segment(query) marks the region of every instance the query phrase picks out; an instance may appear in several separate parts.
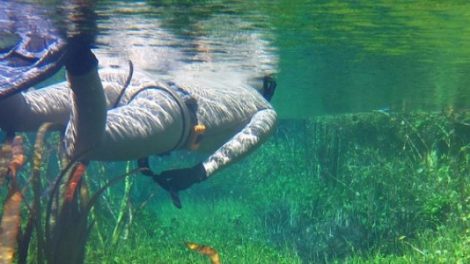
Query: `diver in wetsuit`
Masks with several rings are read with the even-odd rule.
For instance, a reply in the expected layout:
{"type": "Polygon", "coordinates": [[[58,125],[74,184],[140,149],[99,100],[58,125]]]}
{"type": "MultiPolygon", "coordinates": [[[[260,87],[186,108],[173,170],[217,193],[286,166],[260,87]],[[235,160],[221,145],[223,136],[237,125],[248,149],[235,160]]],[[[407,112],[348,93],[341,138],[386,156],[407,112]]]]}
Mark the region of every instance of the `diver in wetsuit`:
{"type": "MultiPolygon", "coordinates": [[[[131,63],[129,71],[112,67],[98,68],[98,61],[90,48],[94,38],[79,30],[75,33],[67,32],[67,49],[64,60],[68,81],[44,88],[15,94],[0,100],[0,129],[10,134],[22,131],[35,131],[45,122],[59,124],[65,132],[64,145],[67,154],[71,160],[87,161],[92,160],[138,160],[143,173],[150,176],[172,195],[208,178],[221,169],[242,158],[261,144],[273,131],[276,121],[276,114],[269,102],[275,88],[275,82],[269,77],[259,78],[258,87],[242,75],[234,74],[229,68],[215,73],[212,68],[204,75],[198,67],[193,71],[182,70],[170,76],[150,75],[137,66],[134,71],[131,63]],[[157,175],[148,168],[148,156],[165,154],[177,150],[187,150],[195,152],[207,153],[207,157],[194,167],[165,171],[157,175]]],[[[40,32],[36,29],[32,35],[38,34],[37,38],[32,38],[23,46],[14,46],[11,52],[1,58],[6,66],[7,79],[13,73],[9,70],[21,71],[21,61],[30,54],[28,48],[49,43],[42,42],[40,32]]],[[[69,17],[75,25],[71,29],[80,29],[83,15],[83,8],[75,8],[69,17]],[[75,15],[76,10],[81,16],[75,15]]],[[[37,63],[48,62],[50,53],[41,51],[37,63]]],[[[24,28],[35,27],[39,20],[33,20],[24,28]]],[[[252,49],[259,53],[260,43],[256,42],[252,49]]],[[[37,75],[27,72],[26,76],[35,79],[37,75]]],[[[26,21],[32,17],[27,16],[18,21],[26,21]]],[[[34,72],[38,68],[28,68],[34,72]]],[[[50,34],[46,29],[44,36],[50,34]]]]}
{"type": "Polygon", "coordinates": [[[88,47],[79,47],[68,51],[66,63],[67,77],[68,81],[37,90],[17,94],[0,102],[0,128],[6,132],[29,131],[36,131],[41,123],[48,122],[60,124],[65,128],[65,148],[69,157],[84,160],[123,160],[140,159],[141,167],[147,167],[145,157],[167,153],[175,150],[186,149],[192,151],[211,153],[205,160],[193,167],[168,171],[157,175],[144,168],[144,173],[150,175],[165,189],[172,192],[178,192],[206,179],[219,170],[242,158],[261,144],[272,132],[276,123],[276,113],[268,101],[274,92],[275,84],[271,78],[264,78],[264,87],[260,92],[249,85],[233,85],[222,80],[212,80],[189,78],[186,83],[182,77],[178,83],[165,80],[156,80],[142,71],[129,72],[112,69],[105,69],[98,71],[98,60],[88,47]]]}

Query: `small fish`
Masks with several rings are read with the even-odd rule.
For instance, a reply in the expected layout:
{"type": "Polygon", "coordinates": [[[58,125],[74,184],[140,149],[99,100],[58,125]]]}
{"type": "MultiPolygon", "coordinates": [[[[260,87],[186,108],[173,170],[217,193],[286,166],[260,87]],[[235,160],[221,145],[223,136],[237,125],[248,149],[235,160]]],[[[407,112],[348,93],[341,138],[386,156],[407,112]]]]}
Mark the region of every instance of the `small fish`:
{"type": "Polygon", "coordinates": [[[186,244],[187,248],[200,253],[206,256],[211,260],[211,264],[221,264],[220,258],[218,252],[214,249],[211,247],[191,242],[187,242],[186,244]]]}
{"type": "Polygon", "coordinates": [[[388,107],[383,107],[383,108],[372,110],[372,112],[381,113],[387,115],[389,115],[391,113],[391,109],[388,107]]]}

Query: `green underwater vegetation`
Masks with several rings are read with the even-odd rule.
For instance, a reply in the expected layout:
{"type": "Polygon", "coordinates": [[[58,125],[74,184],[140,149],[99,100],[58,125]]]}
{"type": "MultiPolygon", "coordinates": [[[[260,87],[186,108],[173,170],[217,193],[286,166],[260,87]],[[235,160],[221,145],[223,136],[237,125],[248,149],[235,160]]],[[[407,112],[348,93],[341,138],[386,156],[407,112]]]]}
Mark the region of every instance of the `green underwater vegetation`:
{"type": "MultiPolygon", "coordinates": [[[[136,173],[132,176],[115,178],[133,172],[134,163],[89,163],[82,185],[80,199],[84,199],[83,190],[87,190],[89,198],[113,178],[118,183],[105,189],[87,215],[89,237],[62,245],[65,253],[67,246],[77,249],[80,244],[86,251],[83,263],[211,263],[208,257],[187,248],[187,242],[208,246],[219,252],[221,263],[468,263],[470,259],[470,125],[466,122],[468,113],[448,111],[436,113],[417,112],[411,113],[376,112],[323,116],[301,120],[282,120],[274,136],[248,158],[225,170],[213,178],[181,194],[183,209],[178,209],[173,206],[167,194],[149,179],[136,173]]],[[[34,197],[27,189],[33,150],[31,135],[23,135],[26,163],[17,176],[23,199],[20,232],[24,236],[32,211],[30,207],[34,197]]],[[[43,192],[40,197],[43,205],[48,198],[47,185],[59,174],[57,150],[58,135],[50,134],[46,140],[41,166],[43,192]]],[[[38,263],[38,244],[45,241],[37,238],[40,233],[32,232],[26,262],[22,262],[16,253],[17,263],[38,263]]],[[[153,159],[153,167],[178,165],[178,155],[174,164],[162,164],[153,159]]],[[[46,258],[52,249],[45,247],[43,263],[56,263],[46,258]]],[[[1,190],[4,201],[8,201],[7,188],[5,183],[1,190]]],[[[71,221],[72,231],[79,227],[76,222],[71,221]]],[[[78,206],[86,203],[79,201],[78,206]]]]}

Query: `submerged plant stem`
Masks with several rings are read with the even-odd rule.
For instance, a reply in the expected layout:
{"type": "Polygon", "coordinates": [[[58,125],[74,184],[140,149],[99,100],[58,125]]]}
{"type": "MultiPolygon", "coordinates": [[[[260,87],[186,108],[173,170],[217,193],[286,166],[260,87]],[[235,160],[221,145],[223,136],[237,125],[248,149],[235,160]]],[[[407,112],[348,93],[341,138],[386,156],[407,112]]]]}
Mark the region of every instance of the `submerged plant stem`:
{"type": "MultiPolygon", "coordinates": [[[[120,205],[119,214],[112,235],[112,246],[116,246],[118,242],[124,227],[124,220],[127,213],[131,214],[129,213],[127,209],[130,197],[130,193],[133,183],[132,179],[130,177],[126,177],[125,182],[124,194],[120,205]]],[[[130,174],[130,163],[128,160],[126,167],[126,174],[130,174]]]]}
{"type": "Polygon", "coordinates": [[[11,143],[11,152],[12,156],[8,167],[10,179],[9,193],[4,204],[3,213],[0,226],[0,259],[1,263],[12,263],[18,241],[18,237],[20,230],[21,218],[20,214],[21,210],[20,206],[23,200],[23,197],[18,187],[16,179],[18,170],[23,166],[25,159],[23,152],[23,140],[21,136],[16,136],[11,143]]]}

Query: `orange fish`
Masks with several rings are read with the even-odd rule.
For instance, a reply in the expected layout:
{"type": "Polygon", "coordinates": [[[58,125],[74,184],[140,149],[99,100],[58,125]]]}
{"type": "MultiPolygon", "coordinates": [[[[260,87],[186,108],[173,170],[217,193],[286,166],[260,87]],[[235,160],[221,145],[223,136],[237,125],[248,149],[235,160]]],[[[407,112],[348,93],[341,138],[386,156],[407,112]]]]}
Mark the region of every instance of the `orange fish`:
{"type": "Polygon", "coordinates": [[[212,264],[221,264],[220,258],[218,252],[214,249],[211,247],[203,245],[200,245],[196,243],[191,242],[187,242],[186,245],[188,248],[194,251],[196,251],[210,258],[212,264]]]}

